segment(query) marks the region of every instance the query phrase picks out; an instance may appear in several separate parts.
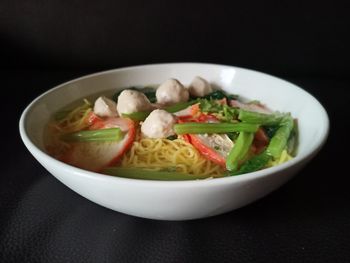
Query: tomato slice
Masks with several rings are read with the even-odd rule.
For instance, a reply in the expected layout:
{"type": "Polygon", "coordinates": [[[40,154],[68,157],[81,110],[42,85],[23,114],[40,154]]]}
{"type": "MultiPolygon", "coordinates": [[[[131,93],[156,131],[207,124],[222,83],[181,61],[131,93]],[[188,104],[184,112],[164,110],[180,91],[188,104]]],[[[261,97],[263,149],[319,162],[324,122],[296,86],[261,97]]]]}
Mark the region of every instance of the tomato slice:
{"type": "Polygon", "coordinates": [[[269,139],[265,132],[262,128],[259,128],[255,134],[254,138],[253,143],[252,145],[254,154],[258,154],[262,152],[265,149],[269,142],[269,139]]]}

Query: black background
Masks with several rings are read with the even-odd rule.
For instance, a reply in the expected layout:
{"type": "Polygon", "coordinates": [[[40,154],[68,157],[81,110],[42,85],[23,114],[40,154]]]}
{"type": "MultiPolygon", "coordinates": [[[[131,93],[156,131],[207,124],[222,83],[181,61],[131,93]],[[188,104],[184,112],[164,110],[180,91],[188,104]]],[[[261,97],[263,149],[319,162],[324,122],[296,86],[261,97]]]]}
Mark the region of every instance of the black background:
{"type": "Polygon", "coordinates": [[[350,234],[349,185],[347,181],[349,110],[349,46],[350,10],[347,3],[338,1],[200,1],[18,1],[1,0],[0,5],[0,22],[1,136],[0,215],[0,262],[305,262],[350,262],[350,234]],[[250,68],[279,76],[299,85],[315,96],[327,109],[332,124],[328,142],[318,156],[290,182],[270,195],[244,208],[212,218],[182,222],[153,221],[129,216],[100,207],[76,194],[48,174],[30,154],[21,142],[18,131],[18,123],[21,112],[32,99],[53,86],[87,73],[125,66],[150,63],[187,61],[219,63],[250,68]]]}

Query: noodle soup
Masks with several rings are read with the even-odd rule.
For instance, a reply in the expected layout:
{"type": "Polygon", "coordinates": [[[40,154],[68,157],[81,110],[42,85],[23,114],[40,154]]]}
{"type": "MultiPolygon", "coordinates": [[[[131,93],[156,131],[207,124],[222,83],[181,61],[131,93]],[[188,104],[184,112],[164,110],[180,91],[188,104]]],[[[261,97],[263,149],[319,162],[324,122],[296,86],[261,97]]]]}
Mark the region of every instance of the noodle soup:
{"type": "Polygon", "coordinates": [[[219,89],[214,89],[204,78],[196,77],[187,87],[175,79],[170,79],[156,87],[136,88],[127,88],[110,96],[103,95],[81,100],[78,105],[67,107],[55,114],[47,127],[46,149],[50,155],[68,164],[84,169],[122,177],[156,180],[187,180],[212,178],[239,175],[274,166],[292,159],[296,152],[297,144],[297,127],[296,122],[289,113],[274,112],[259,101],[241,99],[238,95],[227,94],[219,89]]]}

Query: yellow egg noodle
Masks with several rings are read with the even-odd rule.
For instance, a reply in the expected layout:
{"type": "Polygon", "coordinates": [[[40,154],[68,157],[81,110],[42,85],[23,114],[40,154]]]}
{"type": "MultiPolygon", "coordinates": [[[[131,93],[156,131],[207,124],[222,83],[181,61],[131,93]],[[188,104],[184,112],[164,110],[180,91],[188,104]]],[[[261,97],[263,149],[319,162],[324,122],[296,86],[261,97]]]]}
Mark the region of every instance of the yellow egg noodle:
{"type": "Polygon", "coordinates": [[[267,167],[270,167],[278,165],[288,161],[294,158],[289,154],[288,153],[286,149],[282,151],[281,155],[278,159],[274,160],[270,160],[268,164],[267,163],[267,167]]]}
{"type": "Polygon", "coordinates": [[[135,167],[159,170],[167,170],[171,169],[178,172],[196,175],[206,175],[216,177],[220,177],[224,171],[220,166],[204,158],[192,145],[181,139],[170,140],[168,139],[155,139],[144,138],[134,142],[130,150],[123,156],[120,167],[135,167]]]}
{"type": "MultiPolygon", "coordinates": [[[[158,139],[142,138],[140,129],[137,129],[137,136],[130,150],[121,158],[120,167],[148,168],[147,169],[175,171],[195,175],[206,175],[214,177],[219,177],[224,175],[224,169],[218,165],[203,157],[191,144],[180,138],[174,140],[164,139],[158,139]]],[[[84,103],[71,111],[61,112],[63,116],[51,122],[48,127],[49,134],[47,148],[50,154],[58,159],[61,156],[70,148],[69,144],[60,139],[62,134],[79,131],[87,128],[89,124],[85,119],[92,110],[92,105],[88,100],[84,99],[84,103]]],[[[293,158],[285,149],[277,160],[270,160],[267,167],[271,167],[285,162],[293,158]]]]}
{"type": "Polygon", "coordinates": [[[67,143],[60,139],[61,135],[66,133],[78,131],[82,130],[88,127],[89,123],[85,121],[87,116],[92,110],[92,105],[88,100],[84,99],[83,104],[77,107],[70,111],[63,111],[57,113],[63,115],[57,119],[51,122],[48,127],[50,136],[47,136],[48,142],[48,150],[50,154],[57,158],[58,158],[65,152],[70,148],[70,144],[67,143]]]}
{"type": "Polygon", "coordinates": [[[57,124],[58,128],[64,129],[64,132],[73,132],[81,130],[85,128],[89,125],[85,120],[85,119],[92,110],[92,106],[90,102],[84,98],[83,102],[84,101],[83,105],[77,107],[71,111],[67,113],[67,115],[61,119],[57,121],[57,124]]]}

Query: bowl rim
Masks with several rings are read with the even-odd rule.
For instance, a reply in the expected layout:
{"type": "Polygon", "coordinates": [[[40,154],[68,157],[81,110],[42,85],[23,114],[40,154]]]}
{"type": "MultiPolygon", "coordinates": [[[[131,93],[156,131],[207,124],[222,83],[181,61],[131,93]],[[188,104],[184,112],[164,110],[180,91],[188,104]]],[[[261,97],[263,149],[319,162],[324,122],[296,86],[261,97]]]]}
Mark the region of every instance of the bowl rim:
{"type": "Polygon", "coordinates": [[[163,63],[147,64],[111,69],[81,76],[57,85],[38,96],[28,104],[22,113],[19,122],[19,128],[20,136],[24,144],[33,155],[38,157],[51,165],[58,166],[65,170],[69,170],[76,175],[102,181],[113,181],[118,183],[133,184],[142,184],[165,187],[165,185],[169,186],[178,187],[188,186],[205,187],[209,185],[219,185],[239,182],[261,178],[277,173],[295,166],[310,159],[318,153],[325,143],[329,134],[330,124],[329,117],[323,105],[311,94],[297,85],[278,77],[262,72],[255,70],[229,65],[209,63],[185,62],[177,62],[173,63],[163,63]],[[324,123],[324,128],[318,141],[311,148],[306,150],[303,154],[298,154],[291,160],[285,163],[276,166],[253,172],[237,176],[231,176],[212,179],[169,181],[138,179],[126,178],[107,175],[82,169],[65,163],[54,158],[39,148],[30,138],[25,128],[28,115],[34,106],[49,94],[56,91],[69,84],[82,80],[110,73],[133,70],[148,67],[158,67],[161,66],[209,66],[226,67],[261,75],[283,82],[304,93],[309,96],[320,109],[320,114],[324,123]]]}

